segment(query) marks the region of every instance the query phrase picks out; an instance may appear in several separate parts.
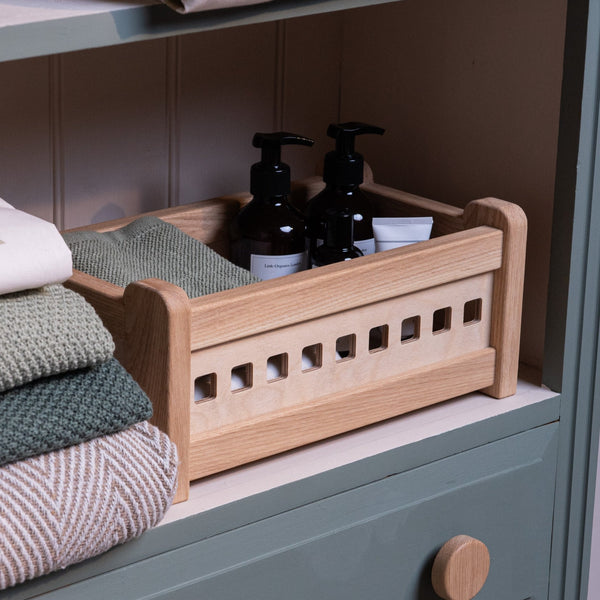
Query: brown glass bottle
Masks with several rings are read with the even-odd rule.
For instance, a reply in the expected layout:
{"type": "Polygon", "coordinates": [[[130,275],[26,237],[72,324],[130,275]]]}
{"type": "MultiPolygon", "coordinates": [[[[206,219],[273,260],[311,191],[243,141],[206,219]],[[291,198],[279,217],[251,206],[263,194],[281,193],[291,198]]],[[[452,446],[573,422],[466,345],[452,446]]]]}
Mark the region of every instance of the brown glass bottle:
{"type": "Polygon", "coordinates": [[[363,180],[364,158],[354,150],[355,136],[363,134],[384,134],[384,129],[355,121],[341,124],[330,124],[326,135],[336,140],[336,149],[325,156],[323,178],[326,184],[326,188],[306,203],[306,215],[308,244],[312,256],[325,237],[325,211],[330,208],[337,210],[347,209],[352,213],[354,222],[354,245],[360,249],[364,255],[375,253],[375,244],[372,226],[372,214],[369,200],[359,187],[363,180]]]}
{"type": "Polygon", "coordinates": [[[316,248],[311,256],[311,263],[313,267],[317,267],[338,262],[347,261],[364,255],[359,248],[353,244],[353,224],[354,224],[352,212],[348,209],[337,210],[329,207],[325,212],[325,232],[324,242],[316,248]]]}
{"type": "Polygon", "coordinates": [[[260,162],[253,165],[251,169],[251,191],[253,198],[242,210],[231,226],[231,260],[238,265],[247,269],[262,279],[269,279],[296,272],[307,268],[308,262],[305,241],[305,222],[302,214],[289,203],[288,198],[290,190],[290,167],[280,161],[281,145],[288,144],[312,145],[314,141],[298,135],[285,132],[276,132],[268,134],[257,133],[253,140],[253,145],[262,149],[262,157],[260,162]]]}

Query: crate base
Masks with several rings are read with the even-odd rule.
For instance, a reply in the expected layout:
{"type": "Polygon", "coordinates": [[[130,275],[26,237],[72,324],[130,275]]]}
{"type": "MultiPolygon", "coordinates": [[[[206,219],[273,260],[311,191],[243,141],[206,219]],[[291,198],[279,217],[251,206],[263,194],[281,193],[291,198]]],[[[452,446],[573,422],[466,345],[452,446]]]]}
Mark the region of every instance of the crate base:
{"type": "Polygon", "coordinates": [[[350,393],[321,398],[295,407],[274,412],[254,419],[206,433],[192,431],[190,447],[190,480],[199,479],[244,464],[422,408],[491,385],[494,380],[496,353],[494,349],[488,348],[434,366],[420,369],[382,381],[379,385],[359,388],[350,393]]]}

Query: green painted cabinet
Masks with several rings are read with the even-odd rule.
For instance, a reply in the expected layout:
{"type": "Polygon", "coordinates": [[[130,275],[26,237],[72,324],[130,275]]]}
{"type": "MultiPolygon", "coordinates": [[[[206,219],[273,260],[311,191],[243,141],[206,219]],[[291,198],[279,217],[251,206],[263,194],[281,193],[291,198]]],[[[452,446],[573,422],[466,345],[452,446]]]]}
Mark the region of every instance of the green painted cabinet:
{"type": "Polygon", "coordinates": [[[558,432],[558,423],[552,423],[351,489],[207,538],[60,588],[41,596],[46,600],[103,599],[109,597],[135,599],[194,600],[198,599],[323,600],[424,600],[437,598],[431,586],[431,567],[436,553],[447,540],[463,533],[485,542],[491,556],[489,577],[477,598],[483,600],[516,600],[528,598],[547,599],[558,432]]]}

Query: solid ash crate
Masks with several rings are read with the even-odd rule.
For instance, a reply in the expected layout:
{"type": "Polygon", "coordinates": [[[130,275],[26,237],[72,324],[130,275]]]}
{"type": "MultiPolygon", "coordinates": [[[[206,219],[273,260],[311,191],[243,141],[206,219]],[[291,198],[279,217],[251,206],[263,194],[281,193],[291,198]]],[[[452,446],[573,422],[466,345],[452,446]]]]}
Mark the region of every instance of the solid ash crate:
{"type": "MultiPolygon", "coordinates": [[[[187,499],[190,481],[477,390],[498,398],[514,395],[516,388],[527,224],[523,211],[514,204],[491,198],[472,201],[464,210],[369,182],[362,187],[373,200],[377,214],[391,216],[434,216],[432,240],[191,300],[179,287],[157,279],[134,282],[124,289],[76,271],[68,286],[84,295],[96,309],[116,341],[116,355],[150,397],[154,406],[154,421],[177,445],[181,462],[176,502],[187,499]],[[302,363],[303,353],[311,360],[302,363]]],[[[153,212],[226,256],[228,223],[250,196],[239,195],[153,212]]],[[[120,228],[135,218],[126,218],[89,227],[100,232],[120,228]]],[[[318,184],[316,178],[296,186],[297,197],[308,196],[318,184]]]]}

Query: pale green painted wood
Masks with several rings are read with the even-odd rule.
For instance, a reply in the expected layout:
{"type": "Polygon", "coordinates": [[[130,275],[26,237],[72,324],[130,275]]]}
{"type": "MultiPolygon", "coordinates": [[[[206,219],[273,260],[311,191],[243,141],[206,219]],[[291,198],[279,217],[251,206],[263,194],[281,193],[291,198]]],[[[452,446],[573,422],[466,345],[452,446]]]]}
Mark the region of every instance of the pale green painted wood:
{"type": "Polygon", "coordinates": [[[166,37],[291,18],[389,2],[398,0],[275,0],[269,3],[186,15],[181,15],[163,5],[143,6],[136,8],[116,10],[98,14],[51,20],[46,22],[0,27],[0,61],[12,60],[166,37]]]}
{"type": "Polygon", "coordinates": [[[211,599],[278,600],[366,600],[426,600],[435,598],[429,581],[432,558],[445,541],[462,532],[483,540],[491,554],[490,576],[477,600],[511,600],[529,597],[546,598],[558,433],[558,424],[554,423],[420,467],[173,551],[42,596],[46,600],[98,600],[108,598],[183,600],[211,599]]]}
{"type": "Polygon", "coordinates": [[[597,391],[600,284],[599,276],[600,252],[598,234],[600,227],[598,184],[598,115],[599,21],[600,13],[598,0],[569,0],[568,11],[564,76],[555,201],[544,375],[544,381],[550,388],[562,391],[561,423],[561,452],[559,457],[550,592],[551,600],[569,598],[585,600],[589,565],[589,545],[597,455],[598,415],[594,408],[594,397],[597,391]]]}
{"type": "Polygon", "coordinates": [[[452,431],[432,439],[428,439],[313,476],[212,510],[193,518],[188,518],[148,532],[141,538],[115,548],[101,556],[61,572],[37,579],[1,593],[3,600],[25,600],[85,579],[190,545],[262,520],[374,482],[397,474],[406,472],[440,460],[514,435],[556,421],[559,416],[560,400],[558,396],[546,401],[452,431]]]}

